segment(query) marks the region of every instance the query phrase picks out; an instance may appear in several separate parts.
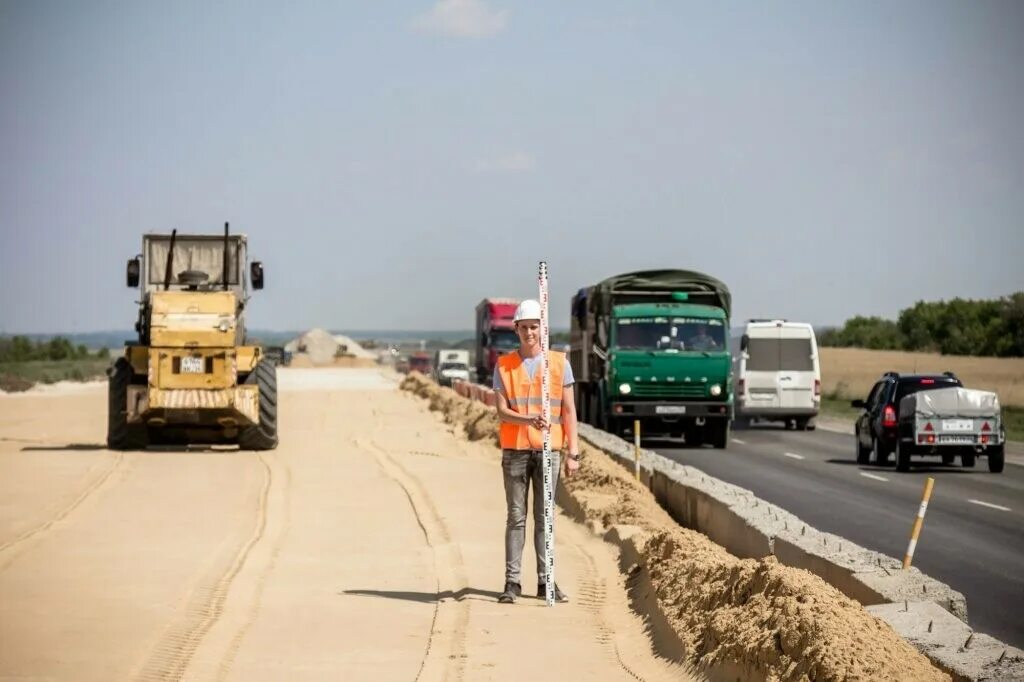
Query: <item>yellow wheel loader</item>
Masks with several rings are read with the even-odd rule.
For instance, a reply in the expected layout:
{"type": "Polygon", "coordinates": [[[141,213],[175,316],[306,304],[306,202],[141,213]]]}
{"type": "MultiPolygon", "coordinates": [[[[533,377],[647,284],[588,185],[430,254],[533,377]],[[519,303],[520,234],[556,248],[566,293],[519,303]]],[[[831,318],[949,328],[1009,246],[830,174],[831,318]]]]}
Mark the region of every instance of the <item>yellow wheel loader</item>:
{"type": "Polygon", "coordinates": [[[152,444],[238,444],[242,449],[269,450],[278,446],[276,367],[259,346],[247,345],[244,316],[250,282],[253,290],[263,288],[263,264],[252,261],[246,274],[247,244],[245,235],[231,234],[226,223],[223,235],[144,234],[141,254],[127,261],[127,286],[140,289],[137,340],[131,341],[109,371],[109,395],[108,446],[113,449],[140,449],[152,444]]]}

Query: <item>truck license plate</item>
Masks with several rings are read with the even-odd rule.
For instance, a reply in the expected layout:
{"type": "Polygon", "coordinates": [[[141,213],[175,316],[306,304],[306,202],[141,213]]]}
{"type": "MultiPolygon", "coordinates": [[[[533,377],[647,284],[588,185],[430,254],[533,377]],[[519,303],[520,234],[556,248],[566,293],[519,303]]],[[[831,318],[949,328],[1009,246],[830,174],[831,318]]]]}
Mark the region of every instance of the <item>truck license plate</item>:
{"type": "Polygon", "coordinates": [[[200,357],[182,357],[180,363],[180,373],[184,374],[186,373],[201,374],[205,372],[205,365],[204,358],[200,357]]]}
{"type": "Polygon", "coordinates": [[[658,405],[655,409],[656,414],[686,414],[686,406],[658,405]]]}
{"type": "Polygon", "coordinates": [[[967,419],[951,419],[942,421],[942,430],[949,432],[968,432],[974,430],[974,424],[973,420],[967,419]]]}

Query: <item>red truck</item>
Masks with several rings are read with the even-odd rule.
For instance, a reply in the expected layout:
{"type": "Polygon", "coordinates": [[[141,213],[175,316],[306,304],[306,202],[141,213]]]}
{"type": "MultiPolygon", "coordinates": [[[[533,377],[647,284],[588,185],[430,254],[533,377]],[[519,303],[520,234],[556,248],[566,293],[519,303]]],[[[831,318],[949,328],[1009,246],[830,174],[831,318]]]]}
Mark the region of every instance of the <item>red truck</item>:
{"type": "Polygon", "coordinates": [[[422,351],[412,353],[409,358],[409,371],[416,371],[426,376],[430,376],[432,369],[431,359],[429,354],[422,351]]]}
{"type": "Polygon", "coordinates": [[[518,299],[502,298],[488,298],[480,302],[476,308],[476,331],[475,344],[476,374],[479,383],[490,386],[498,356],[518,348],[519,341],[514,329],[513,315],[520,302],[518,299]]]}

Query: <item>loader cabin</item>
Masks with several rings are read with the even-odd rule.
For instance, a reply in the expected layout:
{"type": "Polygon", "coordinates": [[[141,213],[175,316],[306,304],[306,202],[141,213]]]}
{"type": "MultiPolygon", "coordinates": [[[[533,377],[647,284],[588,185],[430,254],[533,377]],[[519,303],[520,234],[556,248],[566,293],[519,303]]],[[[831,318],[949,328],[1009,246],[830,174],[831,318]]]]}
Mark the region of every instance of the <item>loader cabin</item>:
{"type": "MultiPolygon", "coordinates": [[[[229,235],[226,228],[224,235],[207,235],[147,234],[143,236],[143,249],[141,254],[127,262],[127,286],[133,288],[142,286],[144,293],[165,290],[231,290],[243,301],[247,288],[242,269],[246,260],[246,238],[244,234],[229,235]]],[[[250,266],[249,279],[255,291],[263,288],[263,268],[261,262],[253,262],[250,266]]]]}

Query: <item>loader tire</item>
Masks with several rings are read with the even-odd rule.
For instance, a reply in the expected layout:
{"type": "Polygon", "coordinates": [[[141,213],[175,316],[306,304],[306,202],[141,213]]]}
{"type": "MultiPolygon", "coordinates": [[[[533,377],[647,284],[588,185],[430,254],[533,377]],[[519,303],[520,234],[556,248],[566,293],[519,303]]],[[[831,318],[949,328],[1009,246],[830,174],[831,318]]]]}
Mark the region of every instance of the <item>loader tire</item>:
{"type": "Polygon", "coordinates": [[[259,423],[254,425],[245,427],[240,430],[238,440],[240,449],[249,450],[271,450],[276,448],[278,444],[277,425],[277,392],[276,367],[269,361],[265,359],[259,362],[254,370],[245,378],[244,385],[257,385],[259,390],[259,423]]]}
{"type": "Polygon", "coordinates": [[[118,358],[108,373],[108,422],[107,447],[116,450],[126,450],[145,449],[148,444],[148,430],[145,424],[131,424],[127,422],[127,396],[133,373],[130,363],[124,358],[118,358]]]}

